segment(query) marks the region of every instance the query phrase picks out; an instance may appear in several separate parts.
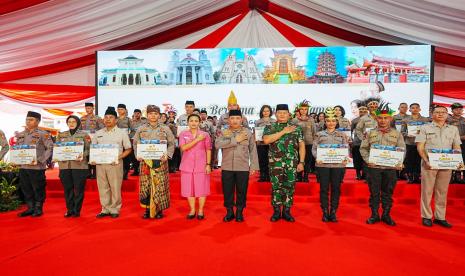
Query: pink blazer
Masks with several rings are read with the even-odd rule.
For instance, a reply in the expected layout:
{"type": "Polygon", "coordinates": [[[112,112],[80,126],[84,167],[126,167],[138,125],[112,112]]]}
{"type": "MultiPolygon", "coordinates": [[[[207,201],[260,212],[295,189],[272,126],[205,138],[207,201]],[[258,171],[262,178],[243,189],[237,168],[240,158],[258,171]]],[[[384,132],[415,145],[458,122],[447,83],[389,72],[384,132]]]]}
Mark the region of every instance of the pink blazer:
{"type": "MultiPolygon", "coordinates": [[[[180,166],[180,170],[184,172],[194,172],[196,173],[201,172],[205,172],[205,167],[207,162],[206,157],[206,151],[211,149],[211,139],[208,133],[198,130],[197,135],[203,134],[206,138],[201,142],[198,143],[193,147],[188,150],[183,152],[180,166]]],[[[179,137],[179,147],[190,142],[195,139],[190,130],[182,131],[179,137]]]]}

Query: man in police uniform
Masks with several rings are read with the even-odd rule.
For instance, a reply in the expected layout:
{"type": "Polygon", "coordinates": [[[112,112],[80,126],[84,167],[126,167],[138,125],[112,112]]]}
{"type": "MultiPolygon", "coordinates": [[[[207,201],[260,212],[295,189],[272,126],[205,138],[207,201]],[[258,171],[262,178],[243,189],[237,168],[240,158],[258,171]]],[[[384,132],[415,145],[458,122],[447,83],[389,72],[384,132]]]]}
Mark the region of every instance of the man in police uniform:
{"type": "Polygon", "coordinates": [[[115,144],[119,145],[119,149],[118,164],[101,164],[97,165],[97,183],[100,197],[100,201],[102,208],[101,212],[97,216],[97,218],[102,218],[108,216],[115,218],[119,217],[119,213],[122,205],[121,194],[121,189],[123,177],[123,159],[129,155],[131,151],[131,143],[127,131],[124,130],[117,127],[117,114],[114,107],[108,107],[105,113],[104,120],[105,128],[98,131],[96,133],[92,138],[92,144],[115,144]]]}
{"type": "Polygon", "coordinates": [[[213,125],[214,124],[207,119],[208,118],[206,109],[202,109],[200,112],[200,116],[201,120],[199,127],[202,130],[208,133],[210,136],[212,144],[212,152],[211,154],[212,158],[211,167],[213,168],[215,163],[214,160],[216,156],[217,158],[217,150],[214,145],[215,145],[216,129],[213,125]]]}
{"type": "Polygon", "coordinates": [[[393,116],[393,122],[395,126],[397,124],[395,123],[400,123],[404,120],[408,118],[409,116],[407,113],[408,107],[407,103],[403,102],[404,103],[400,103],[398,109],[399,113],[393,116]]]}
{"type": "Polygon", "coordinates": [[[380,221],[378,210],[381,200],[383,211],[381,220],[388,225],[395,226],[395,223],[390,214],[393,202],[392,197],[397,180],[397,176],[396,169],[400,170],[403,165],[398,163],[397,168],[379,166],[369,162],[370,152],[372,145],[376,144],[404,148],[405,150],[405,145],[403,137],[399,131],[391,127],[392,118],[394,111],[390,110],[388,106],[378,109],[373,115],[376,116],[377,128],[370,130],[363,139],[360,148],[360,153],[365,161],[368,165],[367,176],[367,181],[369,186],[370,194],[369,202],[372,214],[366,221],[367,224],[373,224],[380,221]]]}
{"type": "MultiPolygon", "coordinates": [[[[353,135],[352,150],[352,155],[353,159],[354,167],[356,171],[356,179],[358,180],[365,179],[366,177],[366,173],[364,172],[364,168],[363,159],[360,154],[360,151],[359,151],[361,143],[361,139],[359,139],[357,135],[353,135]]],[[[352,134],[354,132],[357,125],[360,120],[360,118],[367,114],[368,110],[364,103],[360,103],[358,108],[359,112],[359,116],[352,120],[351,125],[352,134]]]]}
{"type": "MultiPolygon", "coordinates": [[[[129,136],[131,140],[131,143],[133,143],[133,139],[136,132],[141,126],[147,123],[147,119],[142,117],[142,111],[139,109],[135,109],[133,115],[129,136]]],[[[131,162],[133,166],[133,171],[132,176],[138,176],[139,174],[139,168],[140,162],[136,159],[135,152],[136,151],[132,151],[130,155],[131,162]]]]}
{"type": "Polygon", "coordinates": [[[366,101],[366,105],[368,109],[368,114],[365,115],[360,118],[359,122],[356,127],[355,131],[355,135],[359,138],[357,139],[363,140],[368,132],[372,129],[374,129],[377,125],[376,117],[374,113],[375,113],[378,108],[379,104],[379,99],[377,98],[368,98],[366,101]]]}
{"type": "Polygon", "coordinates": [[[304,176],[299,171],[297,174],[297,181],[302,182],[309,182],[308,176],[311,171],[315,169],[315,161],[311,153],[312,151],[313,141],[317,131],[315,122],[313,118],[307,114],[310,108],[308,100],[303,100],[296,108],[298,113],[296,117],[292,121],[292,123],[301,127],[303,133],[305,146],[305,150],[307,153],[304,160],[304,176]]]}
{"type": "Polygon", "coordinates": [[[247,128],[242,125],[242,114],[240,110],[230,110],[228,116],[228,128],[222,131],[220,135],[215,142],[215,147],[222,150],[222,170],[221,174],[224,197],[224,205],[227,210],[226,216],[222,219],[227,223],[236,217],[236,222],[242,222],[244,219],[243,214],[243,210],[246,206],[246,200],[249,177],[249,174],[253,175],[259,169],[255,138],[252,132],[247,128]],[[236,205],[236,214],[234,214],[233,206],[236,205]],[[236,202],[234,204],[234,198],[236,198],[236,202]]]}
{"type": "Polygon", "coordinates": [[[1,129],[0,132],[0,162],[3,159],[7,152],[8,152],[9,148],[8,140],[7,140],[5,135],[3,131],[1,129]]]}
{"type": "Polygon", "coordinates": [[[275,114],[277,121],[265,127],[264,131],[263,140],[264,144],[270,145],[269,152],[269,157],[270,175],[272,186],[272,195],[271,202],[273,209],[273,213],[269,221],[275,222],[282,218],[289,222],[296,221],[290,212],[293,202],[296,178],[297,173],[304,171],[305,155],[310,153],[306,153],[304,137],[301,127],[291,123],[289,109],[287,104],[278,104],[276,108],[275,114]]]}
{"type": "MultiPolygon", "coordinates": [[[[132,121],[128,116],[128,112],[125,104],[118,104],[117,109],[118,114],[117,123],[117,127],[123,130],[129,135],[132,127],[132,121]]],[[[128,179],[128,174],[131,167],[131,159],[130,154],[123,159],[123,179],[126,180],[128,179]]]]}
{"type": "MultiPolygon", "coordinates": [[[[228,99],[227,108],[228,112],[225,113],[221,115],[218,121],[217,126],[217,134],[219,135],[221,131],[227,128],[228,128],[229,121],[228,119],[229,115],[229,111],[234,110],[240,110],[240,106],[238,104],[237,99],[233,91],[231,91],[228,99]]],[[[242,121],[241,123],[243,127],[248,128],[249,128],[248,121],[248,120],[243,114],[242,117],[242,121]]]]}
{"type": "Polygon", "coordinates": [[[416,135],[408,135],[408,125],[421,125],[429,123],[429,119],[420,115],[421,109],[419,103],[411,103],[410,108],[411,115],[402,121],[402,127],[401,131],[404,137],[406,145],[406,159],[404,163],[406,167],[407,179],[408,177],[408,183],[420,183],[421,163],[421,158],[418,153],[417,148],[415,143],[415,139],[416,135]]]}
{"type": "MultiPolygon", "coordinates": [[[[462,143],[461,145],[462,155],[462,156],[465,161],[465,119],[463,116],[463,105],[459,103],[453,103],[450,107],[452,111],[452,115],[448,117],[448,123],[457,127],[459,131],[460,138],[462,143]]],[[[458,183],[465,184],[465,171],[455,171],[452,178],[452,182],[458,183]],[[463,179],[461,176],[462,172],[463,174],[463,179]]]]}
{"type": "Polygon", "coordinates": [[[433,223],[432,219],[433,215],[431,205],[432,196],[434,191],[435,199],[434,223],[447,228],[453,227],[447,222],[446,217],[447,194],[452,170],[442,169],[432,169],[430,165],[427,150],[430,149],[460,149],[461,141],[457,127],[450,125],[446,123],[447,117],[447,108],[442,106],[434,106],[432,109],[432,117],[433,123],[424,125],[420,128],[420,132],[415,139],[418,151],[422,159],[421,176],[421,209],[422,223],[424,226],[431,227],[433,223]]]}
{"type": "Polygon", "coordinates": [[[37,129],[41,119],[41,114],[32,111],[28,111],[26,119],[26,129],[16,135],[17,140],[16,145],[36,145],[36,150],[37,160],[34,160],[30,165],[21,165],[19,174],[20,182],[20,187],[24,195],[26,204],[29,208],[25,211],[20,213],[17,215],[21,217],[30,216],[37,217],[43,215],[43,204],[45,200],[46,193],[45,189],[46,183],[46,178],[45,173],[47,160],[51,157],[53,148],[53,142],[48,132],[37,129]]]}
{"type": "Polygon", "coordinates": [[[190,114],[193,114],[195,107],[195,102],[191,100],[187,100],[185,103],[185,111],[186,113],[179,116],[176,121],[176,125],[179,126],[187,126],[187,119],[190,114]]]}
{"type": "MultiPolygon", "coordinates": [[[[81,129],[86,132],[90,134],[94,134],[97,130],[101,129],[104,127],[103,120],[98,116],[94,114],[94,104],[91,102],[86,102],[85,104],[85,108],[86,114],[80,118],[81,122],[81,129]]],[[[96,170],[95,166],[91,165],[89,165],[89,174],[88,178],[93,179],[97,178],[96,177],[96,170]]]]}

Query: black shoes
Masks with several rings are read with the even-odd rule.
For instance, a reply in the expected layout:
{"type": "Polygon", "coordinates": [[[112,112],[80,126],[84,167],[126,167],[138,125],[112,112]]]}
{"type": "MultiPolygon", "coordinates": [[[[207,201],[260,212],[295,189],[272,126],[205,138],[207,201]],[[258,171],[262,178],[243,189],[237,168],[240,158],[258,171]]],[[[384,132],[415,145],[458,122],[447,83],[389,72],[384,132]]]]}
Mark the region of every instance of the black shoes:
{"type": "Polygon", "coordinates": [[[280,206],[273,206],[273,213],[270,219],[271,222],[274,222],[278,221],[281,217],[281,211],[280,206]]]}
{"type": "Polygon", "coordinates": [[[205,218],[204,214],[198,214],[197,217],[198,220],[203,220],[205,218]]]}
{"type": "Polygon", "coordinates": [[[452,228],[452,225],[447,222],[446,220],[442,220],[434,219],[433,223],[446,228],[452,228]]]}
{"type": "Polygon", "coordinates": [[[20,213],[18,213],[18,217],[23,217],[32,216],[32,215],[34,212],[35,211],[31,208],[28,208],[28,209],[20,213]]]}
{"type": "Polygon", "coordinates": [[[387,208],[383,210],[383,213],[381,219],[384,223],[390,226],[395,226],[396,224],[392,218],[391,219],[390,212],[390,208],[387,208]]]}
{"type": "Polygon", "coordinates": [[[330,222],[337,222],[336,209],[331,209],[331,211],[329,217],[328,217],[330,222]]]}
{"type": "Polygon", "coordinates": [[[236,211],[236,222],[243,222],[244,220],[243,213],[243,209],[239,209],[239,207],[236,211]]]}
{"type": "Polygon", "coordinates": [[[323,209],[322,222],[328,222],[330,221],[329,212],[328,214],[328,209],[323,209]]]}
{"type": "Polygon", "coordinates": [[[227,212],[223,219],[224,222],[228,222],[232,221],[235,217],[234,213],[233,208],[227,208],[227,212]]]}
{"type": "Polygon", "coordinates": [[[380,218],[378,212],[378,210],[376,209],[372,209],[372,215],[367,219],[366,223],[369,224],[374,224],[378,222],[380,222],[380,218]]]}
{"type": "Polygon", "coordinates": [[[186,217],[187,220],[191,220],[195,218],[196,217],[196,213],[192,214],[188,214],[186,217]]]}
{"type": "Polygon", "coordinates": [[[432,221],[431,219],[423,218],[422,219],[422,224],[427,227],[432,227],[433,225],[432,221]]]}
{"type": "Polygon", "coordinates": [[[155,219],[162,219],[164,216],[162,212],[163,211],[158,211],[155,216],[155,219]]]}
{"type": "Polygon", "coordinates": [[[97,213],[96,218],[103,218],[111,215],[108,213],[104,213],[102,212],[98,214],[97,213]]]}
{"type": "Polygon", "coordinates": [[[118,218],[119,216],[120,215],[116,213],[114,214],[110,214],[110,217],[113,218],[118,218]]]}
{"type": "Polygon", "coordinates": [[[70,211],[67,211],[64,215],[65,218],[69,218],[74,216],[74,213],[70,211]]]}
{"type": "Polygon", "coordinates": [[[39,217],[43,215],[43,204],[41,203],[37,203],[35,204],[34,213],[33,211],[32,217],[39,217]]]}
{"type": "Polygon", "coordinates": [[[283,210],[282,214],[282,218],[288,222],[295,222],[295,220],[293,216],[291,215],[290,211],[290,207],[284,207],[283,210]]]}
{"type": "Polygon", "coordinates": [[[150,209],[148,208],[147,207],[142,217],[144,219],[149,219],[150,217],[150,209]]]}

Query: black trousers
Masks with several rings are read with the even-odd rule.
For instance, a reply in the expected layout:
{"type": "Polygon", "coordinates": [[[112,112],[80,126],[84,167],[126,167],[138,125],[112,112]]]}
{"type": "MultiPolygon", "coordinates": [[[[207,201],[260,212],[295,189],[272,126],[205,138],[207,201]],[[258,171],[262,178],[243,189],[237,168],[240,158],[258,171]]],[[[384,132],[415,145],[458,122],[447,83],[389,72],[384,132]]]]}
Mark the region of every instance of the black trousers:
{"type": "Polygon", "coordinates": [[[341,190],[341,184],[344,176],[345,168],[335,168],[317,167],[317,172],[319,177],[320,185],[320,205],[323,210],[327,209],[331,207],[332,210],[337,210],[339,203],[340,196],[341,190]],[[331,191],[331,195],[330,206],[329,206],[329,194],[331,191]]]}
{"type": "Polygon", "coordinates": [[[227,208],[231,208],[235,205],[238,209],[242,209],[246,207],[246,199],[248,186],[249,176],[249,171],[228,171],[222,170],[222,176],[221,174],[222,181],[222,185],[224,197],[224,206],[227,208]]]}
{"type": "Polygon", "coordinates": [[[354,167],[357,171],[361,171],[363,168],[363,159],[360,153],[360,145],[353,145],[352,148],[352,154],[354,167]]]}
{"type": "Polygon", "coordinates": [[[420,175],[421,173],[421,158],[418,152],[416,145],[406,145],[406,149],[405,164],[405,171],[410,174],[415,174],[420,175]]]}
{"type": "Polygon", "coordinates": [[[45,200],[46,196],[46,190],[45,192],[46,183],[45,170],[20,169],[19,173],[20,183],[20,187],[24,195],[25,201],[30,208],[35,204],[43,204],[45,200]]]}
{"type": "Polygon", "coordinates": [[[383,209],[391,209],[393,201],[392,197],[397,181],[397,171],[394,169],[388,169],[368,168],[367,183],[368,181],[369,189],[370,193],[369,204],[371,208],[377,210],[379,207],[381,201],[383,209]]]}
{"type": "Polygon", "coordinates": [[[261,175],[268,177],[269,177],[269,162],[268,157],[269,145],[257,145],[257,151],[259,162],[260,171],[261,175]]]}
{"type": "Polygon", "coordinates": [[[130,162],[132,163],[132,167],[134,171],[134,173],[138,173],[139,171],[140,163],[137,159],[135,155],[135,153],[133,150],[129,156],[130,156],[130,162]]]}
{"type": "Polygon", "coordinates": [[[130,155],[129,155],[124,158],[123,159],[123,170],[125,174],[129,172],[131,163],[131,159],[130,155]]]}
{"type": "Polygon", "coordinates": [[[64,188],[64,193],[67,210],[69,212],[75,213],[79,214],[82,208],[84,197],[84,193],[87,176],[87,170],[83,169],[60,169],[59,174],[60,179],[64,188]]]}
{"type": "Polygon", "coordinates": [[[315,160],[312,153],[312,144],[308,144],[310,145],[305,145],[305,148],[306,152],[305,157],[304,172],[307,173],[308,173],[315,170],[315,160]]]}

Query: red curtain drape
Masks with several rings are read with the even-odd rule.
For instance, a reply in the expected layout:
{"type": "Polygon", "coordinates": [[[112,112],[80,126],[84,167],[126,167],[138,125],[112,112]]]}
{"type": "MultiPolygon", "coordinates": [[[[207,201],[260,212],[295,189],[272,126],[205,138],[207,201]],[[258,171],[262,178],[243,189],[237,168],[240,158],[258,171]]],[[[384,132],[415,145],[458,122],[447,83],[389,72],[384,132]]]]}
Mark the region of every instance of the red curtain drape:
{"type": "Polygon", "coordinates": [[[91,98],[95,96],[95,87],[93,86],[56,85],[30,84],[0,84],[0,96],[8,98],[12,100],[36,104],[62,104],[82,101],[91,98]]]}

